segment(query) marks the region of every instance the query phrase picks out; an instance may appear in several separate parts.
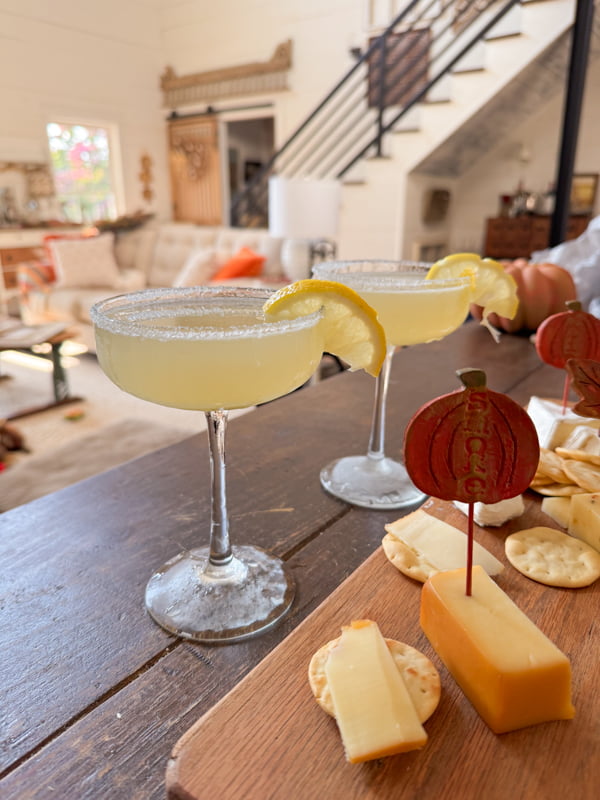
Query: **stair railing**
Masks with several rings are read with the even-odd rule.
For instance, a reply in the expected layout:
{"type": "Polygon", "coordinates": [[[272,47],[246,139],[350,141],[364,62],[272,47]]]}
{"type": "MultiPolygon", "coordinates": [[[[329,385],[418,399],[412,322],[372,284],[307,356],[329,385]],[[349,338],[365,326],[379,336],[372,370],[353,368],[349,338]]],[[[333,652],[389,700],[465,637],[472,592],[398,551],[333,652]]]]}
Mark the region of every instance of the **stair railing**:
{"type": "Polygon", "coordinates": [[[359,54],[354,64],[282,145],[233,199],[231,205],[231,225],[244,227],[265,226],[268,219],[268,178],[275,174],[289,177],[344,178],[357,163],[366,157],[384,157],[384,139],[408,114],[489,32],[519,0],[425,0],[411,0],[380,35],[375,37],[367,49],[359,54]]]}

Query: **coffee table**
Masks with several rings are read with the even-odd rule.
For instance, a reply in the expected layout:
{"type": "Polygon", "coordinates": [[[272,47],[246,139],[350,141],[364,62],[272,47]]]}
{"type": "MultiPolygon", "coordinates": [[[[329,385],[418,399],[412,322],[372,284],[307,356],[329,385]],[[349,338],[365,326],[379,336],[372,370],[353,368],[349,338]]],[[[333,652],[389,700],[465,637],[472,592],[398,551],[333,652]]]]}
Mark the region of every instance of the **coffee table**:
{"type": "MultiPolygon", "coordinates": [[[[66,374],[61,356],[61,346],[67,339],[72,338],[75,332],[73,328],[62,322],[52,322],[39,325],[25,325],[16,318],[4,317],[0,319],[0,352],[8,350],[29,350],[36,345],[47,343],[51,345],[52,383],[54,400],[52,402],[23,409],[9,415],[5,418],[12,420],[72,402],[80,402],[82,398],[71,395],[66,374]]],[[[11,376],[0,375],[0,379],[11,376]]]]}

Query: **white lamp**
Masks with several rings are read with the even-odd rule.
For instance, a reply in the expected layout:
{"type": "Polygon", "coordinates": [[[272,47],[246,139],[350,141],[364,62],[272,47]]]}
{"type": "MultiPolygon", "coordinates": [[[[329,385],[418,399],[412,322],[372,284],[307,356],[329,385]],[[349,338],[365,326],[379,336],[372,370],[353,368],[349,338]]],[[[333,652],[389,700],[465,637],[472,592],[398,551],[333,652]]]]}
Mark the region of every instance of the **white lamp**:
{"type": "Polygon", "coordinates": [[[337,235],[340,203],[340,183],[336,180],[305,178],[288,178],[281,176],[272,176],[269,180],[269,230],[271,235],[285,238],[281,255],[282,265],[286,275],[291,281],[309,277],[311,267],[317,257],[335,256],[335,239],[337,235]]]}

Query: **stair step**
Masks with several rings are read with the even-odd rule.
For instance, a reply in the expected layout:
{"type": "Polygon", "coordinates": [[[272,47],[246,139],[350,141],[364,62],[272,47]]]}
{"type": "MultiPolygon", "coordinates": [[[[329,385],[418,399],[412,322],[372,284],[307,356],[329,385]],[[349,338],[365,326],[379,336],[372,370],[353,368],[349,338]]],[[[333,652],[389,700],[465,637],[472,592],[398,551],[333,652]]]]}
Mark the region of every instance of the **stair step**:
{"type": "Polygon", "coordinates": [[[501,38],[518,35],[522,32],[522,18],[523,10],[520,4],[515,4],[504,16],[485,36],[485,41],[490,41],[501,38]]]}

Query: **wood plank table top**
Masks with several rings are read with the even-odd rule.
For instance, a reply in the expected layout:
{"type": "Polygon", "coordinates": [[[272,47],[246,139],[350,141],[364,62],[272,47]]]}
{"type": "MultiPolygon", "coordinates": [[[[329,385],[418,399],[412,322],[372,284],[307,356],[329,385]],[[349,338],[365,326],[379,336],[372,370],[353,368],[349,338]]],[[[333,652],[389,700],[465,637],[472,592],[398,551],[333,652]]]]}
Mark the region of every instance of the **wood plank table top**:
{"type": "MultiPolygon", "coordinates": [[[[152,622],[143,607],[144,587],[153,570],[182,549],[207,543],[210,509],[206,434],[202,434],[0,515],[0,689],[0,796],[14,798],[165,798],[165,772],[170,754],[180,738],[279,644],[380,546],[384,525],[402,514],[354,508],[326,494],[319,485],[319,469],[336,457],[366,451],[375,381],[363,373],[342,373],[232,420],[227,431],[228,495],[233,543],[255,543],[284,558],[294,572],[298,591],[291,611],[278,626],[253,640],[217,647],[190,643],[170,636],[152,622]]],[[[561,397],[564,374],[542,364],[528,338],[505,335],[497,346],[485,330],[470,322],[443,341],[401,350],[394,359],[388,403],[387,454],[400,454],[404,427],[423,402],[459,387],[454,370],[468,366],[486,369],[489,387],[525,403],[531,395],[561,397]]]]}

